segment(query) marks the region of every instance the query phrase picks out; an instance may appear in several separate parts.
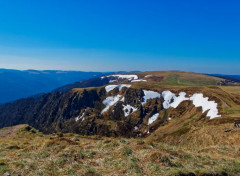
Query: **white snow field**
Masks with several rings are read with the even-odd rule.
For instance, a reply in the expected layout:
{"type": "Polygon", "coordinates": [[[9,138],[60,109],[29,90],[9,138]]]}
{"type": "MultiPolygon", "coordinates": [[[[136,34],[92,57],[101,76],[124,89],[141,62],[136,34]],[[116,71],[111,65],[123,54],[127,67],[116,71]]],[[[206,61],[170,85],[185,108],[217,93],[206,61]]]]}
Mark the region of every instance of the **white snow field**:
{"type": "Polygon", "coordinates": [[[111,96],[107,97],[104,101],[103,99],[103,103],[106,107],[102,110],[101,114],[102,114],[107,111],[110,107],[111,106],[118,102],[121,96],[122,95],[119,95],[115,96],[111,96]]]}
{"type": "Polygon", "coordinates": [[[146,103],[148,99],[160,98],[161,95],[157,92],[145,90],[142,91],[144,91],[144,95],[142,104],[145,104],[146,103]]]}
{"type": "Polygon", "coordinates": [[[204,98],[202,93],[193,94],[191,97],[187,98],[185,92],[180,92],[178,96],[177,96],[173,93],[169,91],[165,91],[163,92],[162,93],[162,97],[164,98],[163,107],[166,109],[171,108],[169,107],[177,108],[180,103],[187,100],[191,100],[195,106],[196,107],[202,107],[203,113],[209,110],[207,114],[207,116],[211,119],[218,117],[221,117],[221,115],[218,115],[217,103],[215,101],[211,101],[207,100],[210,98],[206,97],[204,98]]]}
{"type": "Polygon", "coordinates": [[[153,115],[148,119],[148,125],[152,124],[156,119],[157,121],[157,119],[159,115],[159,113],[157,113],[153,115]]]}
{"type": "MultiPolygon", "coordinates": [[[[207,111],[208,111],[207,116],[211,119],[222,116],[218,114],[218,110],[217,108],[218,104],[214,101],[209,101],[209,97],[204,97],[202,93],[196,93],[189,97],[186,97],[186,93],[185,92],[181,92],[177,95],[168,90],[162,92],[161,94],[157,92],[148,90],[143,90],[144,94],[142,104],[143,105],[150,99],[159,98],[162,96],[164,100],[163,105],[163,109],[167,109],[171,107],[173,108],[177,108],[183,101],[192,101],[194,106],[197,107],[202,107],[202,111],[203,113],[207,111]]],[[[120,99],[121,95],[116,95],[118,96],[111,96],[106,98],[103,102],[103,103],[106,107],[103,109],[101,113],[103,113],[108,110],[110,106],[114,105],[116,102],[120,101],[124,101],[124,97],[120,100],[120,99]]],[[[118,87],[120,91],[123,87],[127,87],[128,88],[132,86],[129,84],[122,84],[118,85],[109,85],[105,87],[106,92],[110,92],[112,90],[117,87],[118,87]]],[[[123,105],[123,109],[125,116],[127,116],[132,112],[138,111],[136,110],[138,109],[129,105],[123,105]]],[[[125,78],[130,79],[138,80],[138,79],[137,75],[113,75],[113,76],[125,78]]],[[[155,115],[153,118],[154,119],[155,115]]]]}
{"type": "Polygon", "coordinates": [[[100,78],[102,79],[108,77],[116,77],[116,79],[114,79],[110,80],[109,83],[113,83],[119,81],[117,79],[127,79],[128,81],[135,82],[146,82],[147,80],[142,79],[138,79],[138,76],[136,75],[111,75],[107,76],[104,76],[100,78]]]}
{"type": "Polygon", "coordinates": [[[122,79],[128,79],[130,81],[139,79],[138,78],[138,76],[136,75],[122,75],[118,74],[120,75],[114,75],[104,76],[100,78],[102,79],[106,77],[114,77],[122,79]]]}
{"type": "Polygon", "coordinates": [[[210,118],[211,119],[218,117],[221,117],[221,115],[218,115],[217,103],[215,101],[211,101],[207,100],[210,98],[206,97],[204,98],[202,93],[198,93],[200,94],[194,94],[191,98],[190,96],[190,100],[192,100],[194,105],[197,107],[202,107],[202,109],[203,113],[207,111],[208,110],[209,110],[207,114],[210,118]]]}
{"type": "Polygon", "coordinates": [[[147,82],[147,80],[141,79],[137,79],[135,80],[130,81],[132,82],[147,82]]]}
{"type": "Polygon", "coordinates": [[[163,93],[162,91],[162,96],[164,100],[163,105],[164,108],[167,109],[171,107],[175,108],[179,106],[178,105],[182,102],[186,100],[188,100],[190,99],[185,97],[186,95],[186,93],[185,92],[181,92],[180,91],[179,96],[177,96],[173,93],[169,91],[164,91],[163,93]]]}
{"type": "Polygon", "coordinates": [[[120,92],[123,87],[127,87],[128,88],[132,86],[129,84],[120,84],[118,85],[109,85],[105,87],[106,92],[110,92],[111,91],[117,87],[119,88],[119,90],[120,92]]]}

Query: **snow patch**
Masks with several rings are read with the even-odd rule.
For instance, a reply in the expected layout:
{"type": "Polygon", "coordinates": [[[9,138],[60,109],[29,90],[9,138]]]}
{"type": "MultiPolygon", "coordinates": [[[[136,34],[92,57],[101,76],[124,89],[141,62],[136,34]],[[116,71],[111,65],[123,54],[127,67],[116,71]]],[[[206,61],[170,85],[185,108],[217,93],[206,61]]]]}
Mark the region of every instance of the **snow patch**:
{"type": "Polygon", "coordinates": [[[75,120],[76,122],[80,120],[83,121],[84,121],[84,118],[85,112],[80,116],[76,117],[75,120]]]}
{"type": "MultiPolygon", "coordinates": [[[[115,77],[117,77],[123,79],[134,80],[138,79],[138,76],[136,75],[110,75],[110,76],[115,77]]],[[[109,77],[109,76],[108,76],[108,77],[109,77]]]]}
{"type": "MultiPolygon", "coordinates": [[[[100,78],[103,79],[107,77],[116,77],[118,79],[126,79],[130,81],[135,80],[139,79],[138,78],[138,76],[136,75],[122,75],[118,74],[120,75],[114,75],[104,76],[100,78]]],[[[112,82],[117,82],[117,80],[110,80],[110,84],[112,82]]]]}
{"type": "Polygon", "coordinates": [[[148,119],[148,125],[152,124],[156,119],[157,121],[157,119],[159,115],[159,113],[157,113],[155,114],[148,119]]]}
{"type": "Polygon", "coordinates": [[[117,80],[110,80],[109,83],[113,83],[117,82],[117,80]]]}
{"type": "Polygon", "coordinates": [[[140,127],[136,126],[135,125],[134,130],[138,130],[139,128],[140,127]]]}
{"type": "Polygon", "coordinates": [[[132,86],[129,84],[121,84],[119,85],[109,85],[105,87],[106,92],[110,92],[111,91],[117,87],[119,88],[119,90],[120,92],[123,87],[127,87],[128,88],[132,86]]]}
{"type": "Polygon", "coordinates": [[[191,98],[190,96],[190,100],[192,100],[194,105],[197,107],[202,107],[202,109],[203,113],[207,111],[208,110],[209,110],[207,114],[210,118],[211,119],[218,117],[221,117],[221,115],[218,115],[217,103],[215,101],[211,101],[207,100],[210,98],[206,97],[204,99],[203,94],[199,93],[200,94],[194,94],[191,98]]]}
{"type": "Polygon", "coordinates": [[[122,99],[120,101],[124,102],[125,101],[125,97],[122,97],[122,99]]]}
{"type": "Polygon", "coordinates": [[[144,91],[144,95],[142,104],[145,104],[146,103],[148,99],[160,98],[161,95],[157,92],[152,91],[142,90],[144,91]]]}
{"type": "Polygon", "coordinates": [[[106,92],[110,92],[111,91],[117,87],[119,86],[117,85],[109,85],[105,87],[106,92]]]}
{"type": "Polygon", "coordinates": [[[152,75],[146,75],[145,78],[152,77],[152,75]]]}
{"type": "Polygon", "coordinates": [[[123,109],[125,117],[127,117],[129,114],[134,112],[137,111],[137,108],[134,107],[130,105],[123,105],[123,109]]]}
{"type": "Polygon", "coordinates": [[[118,102],[121,96],[122,95],[119,95],[115,96],[111,96],[107,97],[104,101],[103,99],[103,103],[106,107],[102,110],[101,114],[102,114],[107,111],[110,107],[111,106],[118,102]]]}
{"type": "Polygon", "coordinates": [[[163,107],[166,109],[171,108],[169,107],[177,108],[178,105],[182,102],[186,100],[188,100],[190,99],[185,97],[186,95],[186,93],[185,92],[181,92],[180,91],[179,96],[177,96],[173,93],[169,91],[165,91],[163,92],[162,93],[162,97],[164,98],[163,107]]]}
{"type": "Polygon", "coordinates": [[[214,101],[209,101],[209,99],[210,98],[206,97],[204,99],[203,94],[199,93],[200,94],[194,94],[189,98],[186,97],[186,93],[184,92],[180,92],[178,96],[177,96],[173,93],[169,91],[164,91],[163,93],[162,91],[162,96],[164,99],[163,105],[164,109],[167,109],[171,107],[176,108],[177,108],[180,103],[187,100],[191,100],[195,106],[196,107],[202,107],[203,113],[209,110],[207,114],[207,116],[211,119],[218,117],[221,117],[221,115],[218,115],[217,103],[214,101]]]}
{"type": "Polygon", "coordinates": [[[132,82],[147,82],[147,80],[142,79],[139,79],[135,80],[130,81],[132,82]]]}

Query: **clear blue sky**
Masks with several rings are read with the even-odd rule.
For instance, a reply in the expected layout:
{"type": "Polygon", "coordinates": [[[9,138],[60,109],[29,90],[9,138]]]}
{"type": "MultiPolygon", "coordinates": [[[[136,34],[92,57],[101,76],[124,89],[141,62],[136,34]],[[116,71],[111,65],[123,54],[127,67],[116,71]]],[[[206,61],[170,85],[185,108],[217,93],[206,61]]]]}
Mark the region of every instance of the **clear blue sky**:
{"type": "Polygon", "coordinates": [[[54,69],[91,71],[148,70],[180,70],[210,73],[240,74],[240,0],[234,0],[20,0],[0,0],[0,68],[29,69],[54,69]]]}

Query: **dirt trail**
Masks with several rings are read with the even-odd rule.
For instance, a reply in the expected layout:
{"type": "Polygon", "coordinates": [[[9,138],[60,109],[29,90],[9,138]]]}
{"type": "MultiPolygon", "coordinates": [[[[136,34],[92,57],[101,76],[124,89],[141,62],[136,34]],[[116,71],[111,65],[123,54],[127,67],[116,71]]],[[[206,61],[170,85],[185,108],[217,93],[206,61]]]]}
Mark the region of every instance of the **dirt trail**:
{"type": "Polygon", "coordinates": [[[26,125],[16,125],[18,126],[9,127],[2,129],[0,129],[0,137],[9,137],[14,136],[17,131],[25,126],[26,125]]]}

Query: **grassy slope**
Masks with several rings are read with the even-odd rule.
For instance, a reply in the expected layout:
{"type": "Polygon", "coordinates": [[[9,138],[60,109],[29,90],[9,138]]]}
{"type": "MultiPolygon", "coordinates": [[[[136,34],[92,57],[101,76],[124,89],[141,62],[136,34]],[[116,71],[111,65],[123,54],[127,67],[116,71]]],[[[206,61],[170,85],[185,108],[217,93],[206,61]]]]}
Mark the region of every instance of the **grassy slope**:
{"type": "MultiPolygon", "coordinates": [[[[71,134],[65,134],[64,137],[54,137],[42,134],[33,129],[24,127],[10,136],[0,138],[0,175],[6,172],[14,174],[29,175],[47,175],[51,176],[66,175],[72,176],[77,175],[163,175],[178,175],[192,173],[197,175],[208,174],[221,174],[226,173],[230,175],[234,175],[240,172],[240,159],[235,157],[240,154],[239,147],[235,146],[214,146],[203,148],[196,147],[191,149],[183,147],[173,146],[161,143],[149,143],[142,139],[107,138],[94,136],[90,137],[84,137],[71,134]]],[[[6,130],[4,128],[0,133],[6,130]]]]}
{"type": "Polygon", "coordinates": [[[175,71],[157,71],[155,72],[145,72],[137,74],[139,75],[152,75],[153,77],[151,78],[152,77],[146,78],[150,81],[154,81],[154,77],[161,77],[164,79],[162,80],[157,80],[159,85],[184,85],[193,86],[212,85],[216,85],[219,81],[224,80],[216,77],[215,77],[202,74],[189,72],[175,71]]]}
{"type": "MultiPolygon", "coordinates": [[[[230,132],[224,132],[227,130],[233,129],[233,121],[240,121],[240,87],[234,86],[216,86],[216,83],[220,81],[221,79],[215,77],[199,74],[183,72],[157,72],[141,73],[144,75],[153,75],[153,77],[148,77],[148,82],[132,85],[136,88],[144,88],[161,92],[165,90],[169,90],[175,93],[178,93],[182,91],[187,92],[189,96],[194,93],[201,93],[218,103],[219,112],[223,117],[207,121],[201,120],[201,108],[199,114],[190,113],[172,120],[160,127],[147,138],[147,141],[155,141],[167,143],[171,145],[178,145],[192,148],[193,147],[202,147],[202,148],[211,146],[220,145],[231,148],[233,145],[240,146],[240,130],[235,129],[230,132]],[[161,81],[153,78],[155,77],[164,77],[161,81]]],[[[171,117],[171,109],[166,112],[171,117]]],[[[184,104],[181,106],[189,106],[189,104],[184,104]]]]}
{"type": "MultiPolygon", "coordinates": [[[[233,97],[238,100],[240,100],[240,87],[238,86],[221,86],[220,88],[224,91],[231,95],[233,97]]],[[[230,101],[229,104],[231,106],[228,106],[224,107],[225,112],[229,114],[231,116],[235,116],[236,118],[236,116],[240,118],[240,107],[239,105],[235,105],[234,103],[230,101]]]]}
{"type": "MultiPolygon", "coordinates": [[[[224,145],[228,146],[235,145],[240,146],[240,130],[236,129],[230,132],[224,132],[234,128],[233,123],[235,121],[240,121],[240,94],[239,87],[221,86],[161,86],[155,85],[154,89],[159,91],[166,90],[170,90],[176,93],[183,91],[190,93],[188,94],[197,93],[202,93],[206,96],[210,97],[210,100],[215,100],[218,104],[219,113],[222,117],[207,121],[201,120],[201,108],[199,114],[195,114],[190,112],[184,116],[180,116],[170,121],[165,125],[160,127],[153,133],[148,137],[147,141],[161,141],[173,145],[180,145],[188,147],[198,146],[203,147],[214,145],[224,145]]],[[[171,116],[171,109],[167,111],[169,116],[171,116]]],[[[183,104],[179,106],[189,106],[190,109],[189,104],[183,104]]],[[[151,88],[150,84],[148,87],[151,88]]]]}
{"type": "MultiPolygon", "coordinates": [[[[174,145],[179,144],[187,146],[195,145],[195,146],[199,145],[203,147],[216,144],[221,145],[240,145],[240,140],[236,140],[240,135],[240,131],[234,131],[229,133],[223,132],[233,128],[233,123],[235,120],[240,121],[240,88],[231,86],[216,86],[216,83],[221,79],[210,76],[200,74],[184,72],[147,72],[145,73],[138,73],[142,78],[146,75],[151,75],[153,77],[143,78],[149,80],[145,82],[132,83],[132,88],[147,89],[161,92],[165,90],[169,90],[175,93],[178,93],[182,91],[187,92],[189,96],[194,93],[201,93],[218,103],[219,114],[223,117],[208,121],[199,120],[202,114],[200,109],[198,114],[195,114],[190,112],[184,116],[179,116],[179,118],[174,119],[158,129],[148,137],[147,141],[164,141],[167,143],[174,145]],[[187,80],[193,84],[186,85],[182,84],[183,80],[187,80]],[[172,75],[179,75],[176,77],[172,75]],[[162,77],[164,79],[158,79],[162,77]]],[[[189,104],[183,104],[183,106],[189,106],[189,104]]],[[[74,91],[81,91],[79,88],[74,91]]],[[[167,112],[170,113],[171,109],[167,112]]]]}
{"type": "MultiPolygon", "coordinates": [[[[240,88],[232,86],[223,86],[209,85],[208,83],[212,81],[212,80],[219,81],[219,78],[217,78],[205,75],[192,73],[180,72],[148,72],[146,73],[139,73],[142,77],[146,75],[153,75],[153,77],[145,78],[149,81],[145,82],[132,83],[132,88],[139,88],[152,90],[156,91],[161,92],[165,90],[169,90],[175,93],[178,93],[182,91],[187,92],[189,96],[194,93],[203,93],[204,95],[217,102],[219,106],[218,105],[219,112],[222,116],[221,118],[217,118],[209,121],[205,121],[199,120],[202,114],[200,109],[198,114],[195,114],[190,112],[184,116],[179,116],[179,118],[174,119],[168,123],[158,129],[148,137],[147,141],[163,141],[172,145],[179,145],[191,146],[191,145],[204,147],[216,144],[217,145],[240,145],[240,140],[238,140],[240,135],[240,131],[236,130],[226,134],[225,130],[233,129],[233,123],[235,120],[240,121],[240,88]],[[178,79],[179,81],[186,79],[191,80],[195,80],[193,82],[198,85],[190,85],[176,84],[173,82],[164,84],[157,79],[162,76],[164,77],[162,81],[166,80],[165,77],[169,79],[169,75],[173,75],[174,74],[178,74],[178,79]],[[200,85],[197,80],[203,80],[201,79],[205,79],[206,85],[200,85]]],[[[183,106],[189,106],[189,104],[183,104],[183,106]]]]}

